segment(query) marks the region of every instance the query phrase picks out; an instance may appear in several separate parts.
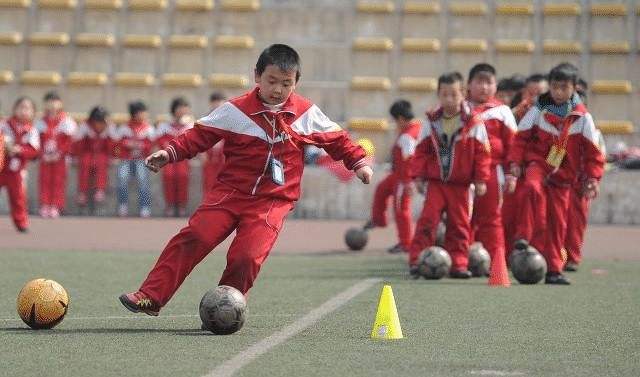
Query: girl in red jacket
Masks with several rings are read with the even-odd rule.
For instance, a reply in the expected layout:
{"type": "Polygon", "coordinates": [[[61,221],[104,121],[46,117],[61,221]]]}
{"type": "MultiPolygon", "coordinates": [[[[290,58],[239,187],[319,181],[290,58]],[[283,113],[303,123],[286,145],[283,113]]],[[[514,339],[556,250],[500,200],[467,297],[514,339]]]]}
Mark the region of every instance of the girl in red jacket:
{"type": "Polygon", "coordinates": [[[436,110],[428,114],[428,121],[423,127],[415,155],[412,174],[416,179],[419,189],[425,193],[424,207],[416,226],[415,234],[409,252],[410,277],[419,278],[417,266],[418,257],[425,248],[435,245],[436,231],[443,211],[447,213],[445,247],[452,259],[451,277],[467,279],[472,276],[468,268],[468,249],[471,235],[469,209],[471,184],[475,184],[475,195],[480,196],[485,195],[487,188],[486,183],[489,179],[491,159],[487,131],[481,119],[472,114],[468,103],[464,101],[463,78],[459,72],[441,75],[438,81],[438,98],[441,106],[436,110]]]}
{"type": "Polygon", "coordinates": [[[224,104],[207,116],[197,121],[194,127],[170,142],[169,146],[147,157],[146,164],[152,171],[157,171],[167,164],[194,157],[224,139],[227,161],[214,188],[207,193],[201,205],[189,219],[189,224],[170,240],[155,265],[138,291],[120,296],[120,301],[130,311],[156,315],[173,295],[193,268],[213,249],[235,230],[236,234],[227,255],[227,266],[218,284],[232,286],[246,294],[252,286],[278,235],[286,217],[299,197],[303,167],[304,145],[311,144],[323,147],[335,160],[342,160],[365,184],[371,180],[372,171],[365,161],[365,151],[351,142],[347,133],[323,114],[317,106],[293,92],[301,74],[298,53],[289,46],[277,44],[264,49],[255,67],[256,88],[224,104]]]}
{"type": "Polygon", "coordinates": [[[35,103],[29,97],[19,97],[14,104],[12,116],[7,121],[0,121],[0,132],[3,136],[5,145],[4,158],[4,165],[0,169],[0,189],[6,185],[13,223],[19,232],[28,232],[27,198],[23,178],[24,169],[27,161],[37,158],[40,148],[40,140],[38,132],[33,125],[35,110],[35,103]]]}
{"type": "Polygon", "coordinates": [[[77,127],[75,121],[64,112],[62,98],[55,92],[48,92],[44,97],[44,117],[35,124],[40,136],[40,142],[42,146],[39,177],[40,216],[44,218],[58,218],[65,205],[66,177],[67,163],[66,158],[71,149],[72,139],[77,127]]]}

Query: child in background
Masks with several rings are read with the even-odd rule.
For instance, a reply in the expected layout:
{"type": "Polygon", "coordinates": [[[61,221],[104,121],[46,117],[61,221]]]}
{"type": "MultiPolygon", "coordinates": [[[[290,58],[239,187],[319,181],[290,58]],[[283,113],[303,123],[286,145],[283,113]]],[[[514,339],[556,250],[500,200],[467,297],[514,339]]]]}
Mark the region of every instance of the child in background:
{"type": "MultiPolygon", "coordinates": [[[[224,140],[222,140],[203,153],[202,158],[203,164],[202,171],[203,193],[207,193],[214,186],[217,181],[217,177],[224,165],[225,161],[225,157],[223,153],[224,145],[224,140]]],[[[226,96],[221,92],[213,92],[209,98],[209,107],[210,111],[213,111],[223,104],[226,100],[226,96]]]]}
{"type": "MultiPolygon", "coordinates": [[[[186,216],[188,200],[190,167],[188,159],[178,163],[172,164],[163,169],[162,174],[165,204],[165,217],[180,216],[186,216]]],[[[164,148],[168,147],[170,141],[193,126],[194,119],[191,114],[191,110],[190,105],[184,97],[177,97],[172,100],[170,110],[173,117],[172,121],[159,124],[156,130],[157,143],[160,148],[164,148]]]]}
{"type": "Polygon", "coordinates": [[[42,146],[39,176],[40,215],[44,218],[55,218],[59,217],[65,206],[66,176],[67,164],[66,158],[71,149],[72,139],[77,127],[75,121],[64,112],[62,100],[56,92],[48,92],[44,97],[44,117],[35,124],[40,136],[40,142],[42,146]]]}
{"type": "Polygon", "coordinates": [[[452,264],[450,274],[452,278],[469,279],[472,275],[468,268],[468,249],[471,236],[469,207],[470,197],[470,185],[474,183],[476,196],[483,196],[487,189],[486,183],[489,179],[491,159],[488,134],[480,117],[472,114],[469,104],[465,100],[462,75],[456,71],[439,76],[437,91],[440,107],[434,111],[427,114],[428,118],[422,129],[413,164],[412,174],[420,191],[425,193],[424,207],[416,226],[415,233],[409,252],[409,273],[412,278],[419,278],[417,263],[419,255],[425,248],[435,245],[436,231],[443,212],[447,213],[445,248],[451,256],[452,264]]]}
{"type": "Polygon", "coordinates": [[[128,123],[119,126],[115,133],[115,146],[114,151],[115,157],[121,159],[117,172],[118,198],[118,216],[123,217],[128,216],[128,184],[131,175],[135,175],[138,184],[140,217],[151,217],[151,187],[148,172],[144,165],[144,157],[151,153],[155,138],[154,128],[149,124],[146,104],[140,101],[129,103],[130,119],[128,123]]]}
{"type": "Polygon", "coordinates": [[[3,136],[4,142],[4,164],[0,169],[0,188],[6,185],[12,219],[16,228],[20,232],[27,232],[29,224],[28,219],[26,190],[23,178],[23,172],[27,161],[37,158],[40,150],[40,138],[37,130],[33,124],[35,112],[35,104],[29,97],[19,97],[13,105],[12,116],[6,120],[0,121],[0,132],[3,136]]]}

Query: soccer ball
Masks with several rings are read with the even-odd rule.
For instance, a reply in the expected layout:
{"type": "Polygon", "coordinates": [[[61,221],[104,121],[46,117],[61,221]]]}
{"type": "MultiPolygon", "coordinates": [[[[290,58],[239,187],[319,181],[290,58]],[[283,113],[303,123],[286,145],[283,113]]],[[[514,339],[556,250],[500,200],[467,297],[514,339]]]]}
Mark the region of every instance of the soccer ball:
{"type": "Polygon", "coordinates": [[[525,249],[521,248],[514,249],[509,257],[509,264],[514,277],[522,284],[536,284],[543,279],[547,271],[547,266],[546,261],[542,255],[537,250],[531,246],[529,246],[525,249]]]}
{"type": "Polygon", "coordinates": [[[69,300],[68,294],[60,284],[52,280],[40,278],[30,281],[23,287],[18,296],[17,301],[17,311],[22,320],[30,327],[34,329],[50,329],[54,327],[62,321],[68,310],[69,300]]]}
{"type": "Polygon", "coordinates": [[[433,246],[424,250],[419,257],[418,266],[418,270],[425,279],[439,279],[448,274],[452,264],[451,258],[445,249],[437,246],[433,246]]]}
{"type": "Polygon", "coordinates": [[[229,286],[222,285],[205,293],[200,302],[199,311],[203,329],[207,329],[215,334],[222,335],[232,334],[241,329],[245,321],[247,306],[246,300],[243,294],[238,290],[229,286]]]}
{"type": "Polygon", "coordinates": [[[345,234],[345,242],[350,250],[355,250],[353,251],[361,250],[365,247],[368,241],[368,235],[367,231],[360,228],[355,227],[347,230],[345,234]]]}
{"type": "Polygon", "coordinates": [[[488,252],[483,246],[481,242],[475,242],[470,246],[468,259],[469,269],[474,277],[478,277],[489,276],[491,260],[490,256],[488,252]]]}

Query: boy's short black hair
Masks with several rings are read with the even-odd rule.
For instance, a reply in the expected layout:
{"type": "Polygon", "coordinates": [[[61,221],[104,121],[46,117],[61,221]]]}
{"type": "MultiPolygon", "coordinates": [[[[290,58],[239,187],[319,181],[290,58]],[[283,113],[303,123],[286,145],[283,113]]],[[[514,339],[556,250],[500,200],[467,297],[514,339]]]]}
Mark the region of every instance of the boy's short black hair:
{"type": "Polygon", "coordinates": [[[469,72],[468,81],[469,82],[470,82],[474,79],[477,74],[483,73],[488,74],[495,77],[496,75],[496,69],[491,65],[487,63],[480,63],[475,65],[474,65],[469,72]]]}
{"type": "Polygon", "coordinates": [[[527,77],[526,82],[526,84],[533,83],[539,83],[545,81],[547,81],[547,79],[546,75],[539,73],[534,73],[527,77]]]}
{"type": "Polygon", "coordinates": [[[291,47],[284,44],[273,44],[263,50],[258,59],[255,70],[258,75],[262,75],[268,65],[274,65],[283,71],[289,71],[296,70],[296,82],[298,81],[301,75],[301,68],[299,54],[291,47]]]}
{"type": "Polygon", "coordinates": [[[511,78],[511,80],[512,90],[516,91],[520,91],[521,90],[525,87],[526,83],[526,78],[524,75],[520,74],[514,74],[511,78]]]}
{"type": "Polygon", "coordinates": [[[61,98],[59,94],[55,91],[49,91],[44,95],[43,100],[44,102],[53,101],[61,101],[61,98]]]}
{"type": "Polygon", "coordinates": [[[88,121],[95,122],[106,122],[109,115],[109,113],[107,109],[102,106],[94,106],[96,107],[92,108],[89,114],[88,121]]]}
{"type": "Polygon", "coordinates": [[[512,90],[513,84],[512,86],[511,79],[512,78],[503,78],[499,80],[497,84],[497,91],[503,91],[512,90]]]}
{"type": "Polygon", "coordinates": [[[443,74],[438,78],[437,91],[439,91],[442,85],[449,85],[458,82],[462,83],[464,80],[462,74],[456,71],[452,71],[454,72],[448,72],[443,74]]]}
{"type": "Polygon", "coordinates": [[[587,81],[581,77],[580,76],[577,80],[577,85],[581,86],[585,91],[588,90],[589,86],[587,81]]]}
{"type": "Polygon", "coordinates": [[[172,101],[170,105],[170,111],[172,115],[175,115],[176,110],[180,107],[187,106],[185,107],[190,107],[190,104],[185,97],[177,97],[172,100],[172,101]]]}
{"type": "Polygon", "coordinates": [[[138,113],[147,111],[147,107],[145,103],[139,100],[138,101],[134,101],[129,103],[128,106],[130,116],[133,117],[138,114],[138,113]]]}
{"type": "Polygon", "coordinates": [[[31,103],[32,106],[35,112],[36,108],[36,105],[32,98],[28,96],[20,96],[22,97],[18,97],[14,102],[12,109],[14,111],[21,103],[26,101],[31,103]]]}
{"type": "Polygon", "coordinates": [[[413,112],[411,103],[409,101],[402,99],[395,101],[392,105],[389,110],[390,115],[396,120],[402,117],[407,120],[413,119],[415,116],[413,112]]]}
{"type": "Polygon", "coordinates": [[[216,91],[212,93],[211,94],[209,97],[209,102],[219,101],[223,101],[226,100],[226,96],[222,92],[218,91],[216,91]]]}
{"type": "Polygon", "coordinates": [[[569,81],[575,85],[578,81],[579,73],[578,68],[574,65],[570,63],[565,62],[558,65],[551,69],[548,76],[549,81],[569,81]]]}

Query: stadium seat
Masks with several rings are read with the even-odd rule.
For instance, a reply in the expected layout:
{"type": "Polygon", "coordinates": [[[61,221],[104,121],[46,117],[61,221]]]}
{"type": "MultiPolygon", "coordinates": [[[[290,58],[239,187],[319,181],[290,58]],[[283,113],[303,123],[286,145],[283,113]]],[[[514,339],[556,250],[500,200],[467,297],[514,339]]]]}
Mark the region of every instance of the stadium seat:
{"type": "Polygon", "coordinates": [[[113,112],[127,112],[127,104],[133,100],[141,100],[146,103],[151,113],[156,113],[158,104],[156,100],[155,91],[155,85],[156,81],[154,75],[150,73],[130,72],[119,72],[114,75],[113,82],[114,86],[107,96],[107,107],[113,112]]]}
{"type": "Polygon", "coordinates": [[[306,82],[310,81],[317,82],[326,82],[331,85],[335,82],[341,82],[341,84],[346,84],[350,78],[352,50],[348,46],[329,43],[325,44],[323,43],[319,45],[306,45],[298,49],[300,55],[303,62],[302,74],[303,76],[302,82],[306,82]]]}
{"type": "Polygon", "coordinates": [[[582,46],[579,41],[571,40],[560,40],[548,39],[543,41],[542,52],[543,52],[542,61],[542,70],[546,71],[550,69],[554,66],[562,62],[569,62],[576,65],[580,70],[582,67],[580,58],[582,50],[582,46]]]}
{"type": "Polygon", "coordinates": [[[590,65],[590,77],[605,78],[616,80],[628,80],[633,78],[630,75],[630,62],[629,58],[630,44],[626,41],[613,41],[609,42],[592,42],[591,46],[590,65]]]}
{"type": "Polygon", "coordinates": [[[208,44],[208,38],[204,35],[172,35],[168,40],[168,47],[166,55],[166,59],[165,72],[182,72],[186,73],[190,72],[202,74],[205,70],[205,55],[208,44]]]}
{"type": "Polygon", "coordinates": [[[122,38],[119,59],[117,63],[117,68],[119,71],[136,72],[157,72],[159,68],[158,64],[161,54],[160,48],[162,44],[162,40],[160,35],[153,35],[132,34],[126,35],[122,38]]]}
{"type": "Polygon", "coordinates": [[[521,2],[515,3],[510,1],[506,1],[503,3],[497,3],[495,9],[496,15],[505,16],[532,16],[534,13],[534,7],[532,2],[521,2]]]}
{"type": "Polygon", "coordinates": [[[632,93],[632,85],[630,81],[624,80],[594,80],[591,85],[591,92],[598,94],[622,94],[624,95],[632,93]]]}
{"type": "Polygon", "coordinates": [[[519,39],[499,39],[494,42],[495,51],[497,55],[495,61],[495,66],[498,72],[498,76],[502,77],[512,75],[516,73],[529,72],[533,72],[534,63],[533,54],[535,50],[535,44],[533,40],[519,39]]]}
{"type": "Polygon", "coordinates": [[[198,74],[178,73],[164,73],[161,78],[162,85],[165,87],[180,88],[196,88],[202,86],[202,76],[198,74]]]}
{"type": "Polygon", "coordinates": [[[167,0],[129,0],[127,3],[127,10],[124,14],[124,33],[128,34],[151,35],[167,35],[170,25],[166,16],[165,11],[167,7],[167,0]]]}
{"type": "Polygon", "coordinates": [[[214,14],[210,11],[214,8],[214,0],[177,0],[175,3],[175,10],[172,17],[172,34],[201,35],[211,34],[213,27],[211,20],[214,14]]]}
{"type": "Polygon", "coordinates": [[[482,1],[454,1],[449,3],[449,14],[456,16],[483,16],[488,13],[488,9],[486,3],[482,1]]]}
{"type": "Polygon", "coordinates": [[[393,13],[395,8],[393,1],[357,1],[356,8],[355,21],[353,29],[353,35],[359,37],[381,37],[393,35],[398,26],[396,17],[393,13]]]}
{"type": "Polygon", "coordinates": [[[66,79],[66,109],[73,112],[86,113],[95,105],[105,103],[107,90],[108,77],[105,73],[93,72],[70,72],[66,79]]]}
{"type": "Polygon", "coordinates": [[[208,111],[208,103],[206,99],[207,92],[204,92],[202,87],[203,79],[200,74],[174,73],[166,73],[161,76],[161,90],[157,91],[157,96],[155,109],[160,112],[170,113],[170,105],[172,100],[177,97],[184,97],[189,102],[196,117],[199,117],[208,111]]]}
{"type": "Polygon", "coordinates": [[[631,119],[634,110],[631,98],[633,92],[633,88],[631,82],[624,80],[594,80],[591,85],[591,95],[588,104],[590,109],[597,119],[609,119],[614,120],[631,119]]]}
{"type": "Polygon", "coordinates": [[[255,54],[253,50],[255,45],[255,41],[253,37],[246,35],[220,35],[214,38],[214,53],[209,72],[219,73],[242,74],[247,74],[252,71],[251,67],[255,65],[255,54]]]}
{"type": "Polygon", "coordinates": [[[532,2],[525,2],[515,3],[506,1],[496,4],[495,12],[496,12],[493,24],[494,38],[498,40],[500,39],[531,40],[535,39],[534,32],[534,7],[532,2]]]}
{"type": "Polygon", "coordinates": [[[29,9],[31,5],[31,0],[0,0],[0,32],[17,31],[24,34],[27,30],[27,20],[29,9]]]}
{"type": "Polygon", "coordinates": [[[113,60],[114,52],[113,48],[115,44],[115,36],[112,34],[88,33],[77,33],[74,40],[76,47],[76,57],[72,64],[71,69],[77,71],[94,71],[110,73],[113,72],[113,60]]]}
{"type": "Polygon", "coordinates": [[[398,88],[400,91],[415,92],[434,92],[437,88],[437,79],[432,77],[400,77],[398,84],[398,88]]]}
{"type": "Polygon", "coordinates": [[[376,75],[388,76],[391,72],[391,61],[392,57],[389,53],[393,48],[393,42],[390,38],[382,37],[359,37],[354,39],[352,47],[353,49],[351,65],[352,70],[358,70],[359,74],[363,75],[378,76],[376,75]]]}
{"type": "Polygon", "coordinates": [[[410,1],[406,1],[404,5],[402,18],[400,24],[401,34],[402,38],[423,38],[427,37],[432,38],[440,38],[444,37],[444,28],[440,28],[442,20],[440,16],[441,8],[439,2],[410,1]]]}
{"type": "Polygon", "coordinates": [[[353,76],[351,82],[351,90],[349,96],[349,105],[347,108],[347,116],[351,116],[356,115],[368,117],[386,117],[389,103],[393,97],[391,93],[391,82],[389,78],[385,77],[353,76]]]}
{"type": "Polygon", "coordinates": [[[467,38],[454,38],[449,40],[447,45],[449,61],[449,69],[459,71],[464,74],[475,64],[480,61],[488,61],[488,44],[485,39],[467,38]]]}
{"type": "Polygon", "coordinates": [[[62,32],[34,32],[29,37],[28,60],[28,69],[37,71],[44,70],[54,70],[64,72],[68,69],[71,59],[70,49],[68,47],[70,40],[69,34],[62,32]]]}
{"type": "Polygon", "coordinates": [[[335,121],[345,120],[347,111],[346,107],[348,102],[349,90],[348,86],[343,82],[309,82],[303,80],[297,88],[297,92],[310,99],[331,119],[335,121]]]}
{"type": "Polygon", "coordinates": [[[542,39],[559,39],[559,38],[577,41],[581,39],[580,19],[581,13],[581,8],[579,3],[568,2],[570,3],[544,3],[543,10],[542,39]]]}
{"type": "Polygon", "coordinates": [[[490,35],[491,27],[490,21],[488,15],[488,8],[484,1],[454,1],[449,3],[448,10],[448,35],[452,38],[477,38],[481,36],[485,36],[490,35]]]}
{"type": "Polygon", "coordinates": [[[441,9],[440,3],[437,1],[415,1],[407,0],[404,4],[403,10],[405,14],[429,15],[436,14],[440,13],[441,9]]]}
{"type": "Polygon", "coordinates": [[[596,122],[596,127],[601,130],[604,135],[626,135],[634,133],[634,126],[632,122],[628,121],[617,121],[605,120],[601,120],[596,122]]]}
{"type": "Polygon", "coordinates": [[[82,22],[79,23],[79,33],[101,33],[115,35],[119,32],[119,19],[120,15],[119,11],[122,7],[122,0],[85,0],[84,7],[81,16],[82,22]]]}
{"type": "Polygon", "coordinates": [[[213,87],[219,89],[244,89],[249,87],[250,83],[249,79],[247,76],[235,74],[227,74],[217,73],[209,75],[209,84],[213,87]]]}
{"type": "Polygon", "coordinates": [[[7,32],[0,32],[0,54],[3,58],[0,61],[0,70],[8,70],[18,72],[22,70],[24,66],[24,52],[25,46],[22,44],[23,40],[23,34],[16,31],[11,31],[7,32]]]}
{"type": "Polygon", "coordinates": [[[444,54],[441,50],[441,45],[440,40],[431,38],[403,38],[401,42],[402,53],[397,58],[397,71],[398,77],[408,76],[411,77],[415,76],[420,77],[437,77],[441,72],[441,68],[444,64],[444,54]]]}
{"type": "Polygon", "coordinates": [[[57,32],[72,33],[75,25],[75,12],[77,4],[77,0],[38,0],[34,18],[30,28],[31,32],[57,32]]]}
{"type": "Polygon", "coordinates": [[[14,75],[12,71],[11,71],[4,70],[0,71],[0,85],[6,85],[12,83],[14,80],[14,75]]]}
{"type": "Polygon", "coordinates": [[[220,12],[215,12],[215,30],[214,34],[219,35],[256,35],[257,29],[256,24],[260,16],[258,12],[260,9],[260,1],[254,0],[228,0],[220,2],[220,12]]]}
{"type": "Polygon", "coordinates": [[[62,76],[59,72],[53,71],[23,71],[20,76],[20,94],[29,96],[35,100],[37,104],[46,92],[53,90],[61,91],[62,76]]]}
{"type": "Polygon", "coordinates": [[[391,85],[390,80],[386,77],[360,76],[353,76],[351,83],[351,87],[353,90],[364,91],[387,91],[391,89],[391,85]]]}
{"type": "Polygon", "coordinates": [[[221,8],[226,11],[241,12],[255,12],[260,10],[260,0],[221,0],[220,3],[221,8]]]}

